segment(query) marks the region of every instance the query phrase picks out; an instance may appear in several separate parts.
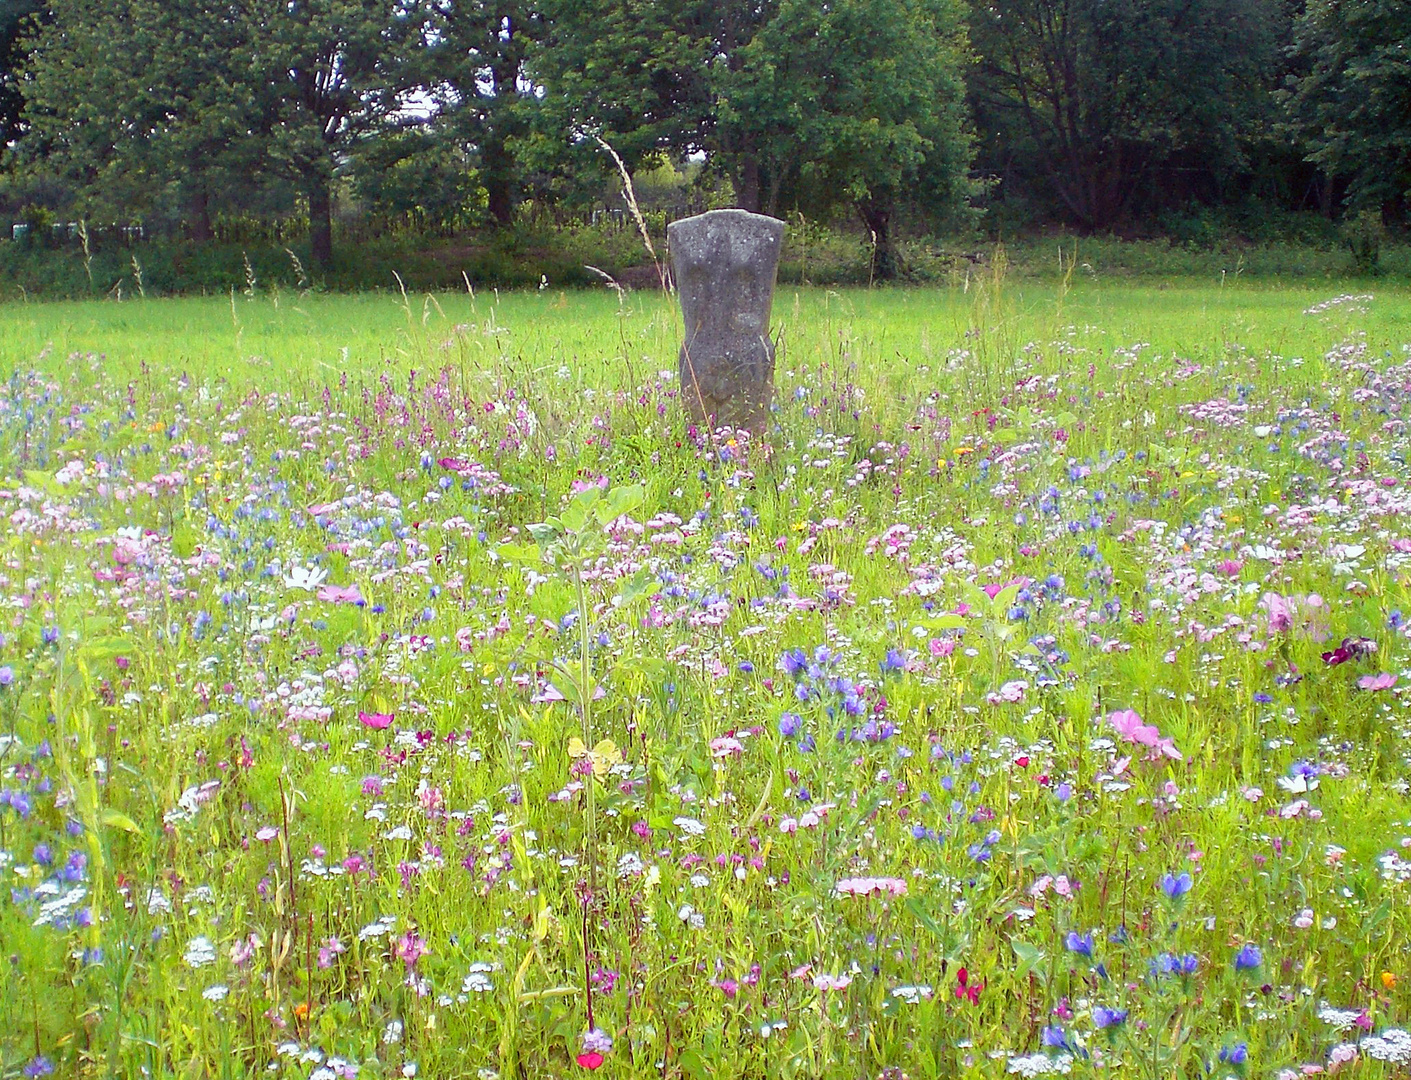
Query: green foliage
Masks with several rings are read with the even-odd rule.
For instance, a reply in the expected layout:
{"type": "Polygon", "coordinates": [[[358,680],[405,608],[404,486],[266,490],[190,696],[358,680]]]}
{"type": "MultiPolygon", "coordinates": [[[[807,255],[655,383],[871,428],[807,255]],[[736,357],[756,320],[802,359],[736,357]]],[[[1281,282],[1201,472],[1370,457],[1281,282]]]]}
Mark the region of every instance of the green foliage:
{"type": "Polygon", "coordinates": [[[536,5],[518,0],[433,0],[431,7],[431,47],[428,59],[429,85],[435,88],[442,114],[436,128],[440,139],[473,151],[490,219],[500,226],[512,225],[525,183],[520,144],[525,140],[539,100],[527,77],[526,60],[544,32],[544,21],[536,5]]]}
{"type": "Polygon", "coordinates": [[[972,4],[971,35],[980,62],[971,89],[983,138],[982,156],[987,170],[1018,178],[1053,202],[1069,220],[1093,230],[1110,228],[1149,194],[1144,187],[1164,165],[1187,162],[1206,171],[1230,170],[1240,161],[1241,143],[1270,118],[1283,8],[1274,0],[999,0],[972,4]]]}
{"type": "Polygon", "coordinates": [[[801,0],[784,0],[740,54],[738,69],[721,77],[719,125],[730,133],[737,173],[748,179],[752,169],[766,179],[761,204],[769,214],[791,205],[815,216],[843,207],[855,207],[873,238],[872,275],[880,280],[898,276],[892,221],[901,203],[917,206],[934,221],[953,216],[964,203],[971,146],[965,124],[962,72],[967,53],[959,6],[949,0],[847,0],[824,7],[801,0]]]}
{"type": "Polygon", "coordinates": [[[1365,209],[1348,218],[1342,225],[1343,238],[1351,254],[1357,272],[1368,275],[1378,274],[1381,269],[1381,251],[1386,238],[1386,230],[1379,210],[1365,209]]]}
{"type": "Polygon", "coordinates": [[[17,75],[25,52],[23,38],[26,20],[42,12],[44,6],[40,0],[0,0],[0,154],[9,143],[19,137],[23,130],[22,116],[23,100],[17,75]]]}
{"type": "Polygon", "coordinates": [[[773,0],[764,4],[702,4],[693,0],[632,4],[625,14],[615,2],[573,3],[550,7],[550,29],[535,68],[549,86],[543,121],[570,134],[579,151],[595,152],[592,134],[604,138],[632,169],[656,153],[706,153],[712,172],[730,178],[737,206],[777,215],[792,207],[813,215],[855,207],[875,236],[874,273],[882,279],[897,275],[891,222],[899,202],[907,201],[938,220],[954,213],[964,200],[970,152],[964,121],[962,71],[966,55],[961,12],[954,0],[845,0],[825,6],[793,0],[773,0]]]}
{"type": "Polygon", "coordinates": [[[1312,147],[1310,159],[1351,180],[1349,202],[1356,208],[1381,205],[1396,200],[1404,204],[1411,191],[1411,81],[1406,77],[1411,58],[1411,6],[1397,0],[1360,0],[1354,4],[1337,0],[1309,0],[1296,24],[1295,55],[1306,68],[1306,75],[1290,80],[1289,107],[1299,130],[1312,147]]]}
{"type": "Polygon", "coordinates": [[[33,129],[25,151],[35,168],[56,170],[81,185],[81,212],[131,222],[169,198],[190,209],[198,239],[209,235],[210,201],[216,194],[276,176],[299,183],[307,197],[313,262],[325,269],[331,257],[330,186],[348,152],[396,107],[398,95],[413,84],[403,47],[417,36],[421,21],[397,0],[314,0],[291,4],[269,0],[231,9],[161,3],[156,0],[79,0],[62,6],[33,38],[25,88],[33,129]]]}

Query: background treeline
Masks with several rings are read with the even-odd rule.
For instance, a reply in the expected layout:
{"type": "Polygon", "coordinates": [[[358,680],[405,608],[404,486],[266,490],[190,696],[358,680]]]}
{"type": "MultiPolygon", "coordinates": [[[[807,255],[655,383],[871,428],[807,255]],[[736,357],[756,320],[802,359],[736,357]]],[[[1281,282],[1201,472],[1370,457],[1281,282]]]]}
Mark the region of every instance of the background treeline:
{"type": "Polygon", "coordinates": [[[1061,229],[1086,235],[1156,237],[1196,247],[1227,237],[1343,244],[1362,270],[1376,270],[1385,235],[1405,228],[1411,184],[1411,3],[1400,0],[335,0],[0,0],[0,274],[34,287],[221,288],[279,275],[340,285],[382,284],[391,258],[419,283],[593,281],[587,263],[620,274],[644,257],[623,180],[630,175],[647,230],[659,237],[670,217],[731,204],[791,220],[790,270],[806,277],[854,254],[868,281],[929,274],[949,264],[930,239],[970,245],[1061,229]]]}

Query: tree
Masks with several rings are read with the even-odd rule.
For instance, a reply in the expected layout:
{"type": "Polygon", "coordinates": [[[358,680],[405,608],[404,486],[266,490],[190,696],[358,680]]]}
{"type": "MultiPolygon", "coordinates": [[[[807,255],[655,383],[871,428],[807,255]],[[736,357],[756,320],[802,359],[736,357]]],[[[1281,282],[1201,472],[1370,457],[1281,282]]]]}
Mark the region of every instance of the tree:
{"type": "Polygon", "coordinates": [[[409,55],[421,42],[422,23],[415,0],[232,0],[222,5],[166,0],[67,0],[33,38],[24,87],[34,127],[31,157],[41,157],[83,183],[89,205],[139,212],[171,187],[179,188],[190,208],[194,235],[209,235],[209,197],[222,188],[272,175],[295,180],[307,197],[313,263],[324,270],[331,260],[331,184],[357,142],[391,119],[414,82],[409,55]]]}
{"type": "Polygon", "coordinates": [[[894,219],[900,201],[913,201],[936,211],[952,210],[963,197],[969,157],[962,76],[967,50],[958,0],[732,0],[716,4],[688,0],[578,0],[555,8],[536,70],[548,86],[543,116],[569,134],[584,131],[602,134],[632,170],[654,155],[705,155],[709,170],[732,181],[736,206],[775,214],[787,203],[825,212],[840,206],[854,207],[875,238],[873,275],[884,280],[897,272],[894,219]]]}
{"type": "Polygon", "coordinates": [[[948,0],[837,0],[824,6],[809,0],[784,0],[741,53],[739,65],[719,81],[718,154],[736,158],[735,174],[764,178],[763,210],[776,214],[783,198],[822,214],[840,205],[853,207],[873,240],[872,275],[877,280],[891,280],[900,270],[895,247],[895,223],[900,206],[908,203],[936,221],[959,210],[969,190],[970,138],[966,128],[963,78],[967,49],[959,5],[948,0]]]}
{"type": "Polygon", "coordinates": [[[1295,55],[1307,65],[1303,76],[1291,79],[1287,103],[1298,129],[1313,148],[1308,158],[1330,173],[1350,180],[1348,199],[1355,209],[1402,204],[1411,193],[1411,5],[1399,0],[1310,0],[1296,26],[1295,55]]]}
{"type": "Polygon", "coordinates": [[[239,20],[252,61],[251,70],[260,108],[260,134],[270,165],[300,185],[307,199],[312,262],[318,269],[327,269],[332,259],[332,186],[357,144],[395,121],[407,104],[406,95],[419,84],[414,55],[424,45],[425,19],[417,0],[250,0],[239,20]]]}
{"type": "Polygon", "coordinates": [[[1160,168],[1185,158],[1207,168],[1238,161],[1241,135],[1253,128],[1267,105],[1271,67],[1277,59],[1278,0],[974,0],[970,36],[980,59],[972,91],[978,125],[985,134],[984,156],[991,168],[1015,177],[1051,198],[1076,222],[1089,229],[1109,228],[1121,219],[1160,168]]]}
{"type": "Polygon", "coordinates": [[[22,120],[23,98],[21,94],[18,73],[25,54],[23,39],[28,20],[33,16],[41,14],[43,7],[41,0],[0,0],[0,151],[18,139],[23,130],[22,120]]]}
{"type": "Polygon", "coordinates": [[[437,126],[450,138],[475,150],[490,219],[502,226],[512,223],[520,197],[521,178],[515,143],[525,137],[538,99],[524,69],[530,50],[543,33],[543,20],[534,5],[517,0],[434,0],[430,76],[433,92],[441,100],[437,126]]]}
{"type": "Polygon", "coordinates": [[[729,42],[720,27],[738,22],[730,12],[754,5],[740,0],[542,0],[546,36],[529,63],[532,76],[545,90],[538,121],[546,140],[568,148],[581,159],[601,160],[600,149],[590,134],[603,138],[617,151],[630,171],[659,154],[679,158],[710,147],[715,101],[710,75],[712,62],[727,63],[729,42]]]}
{"type": "Polygon", "coordinates": [[[124,219],[152,210],[173,191],[194,210],[193,232],[200,237],[209,234],[208,193],[229,183],[222,174],[241,150],[249,119],[249,96],[240,97],[235,89],[248,83],[238,70],[238,41],[228,20],[194,5],[174,5],[155,0],[72,0],[57,7],[24,44],[27,56],[22,86],[31,128],[20,157],[78,184],[88,211],[124,219]]]}

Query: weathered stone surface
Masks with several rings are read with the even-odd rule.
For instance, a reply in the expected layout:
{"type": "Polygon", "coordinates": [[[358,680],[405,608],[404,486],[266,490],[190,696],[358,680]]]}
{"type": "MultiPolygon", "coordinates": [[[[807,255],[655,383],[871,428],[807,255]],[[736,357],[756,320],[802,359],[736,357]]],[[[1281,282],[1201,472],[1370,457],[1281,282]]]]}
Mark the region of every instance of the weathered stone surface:
{"type": "Polygon", "coordinates": [[[719,210],[670,223],[668,230],[670,257],[686,326],[679,362],[682,398],[692,419],[715,428],[728,426],[760,432],[766,429],[773,390],[774,347],[768,336],[772,300],[784,232],[783,221],[741,210],[719,210]]]}

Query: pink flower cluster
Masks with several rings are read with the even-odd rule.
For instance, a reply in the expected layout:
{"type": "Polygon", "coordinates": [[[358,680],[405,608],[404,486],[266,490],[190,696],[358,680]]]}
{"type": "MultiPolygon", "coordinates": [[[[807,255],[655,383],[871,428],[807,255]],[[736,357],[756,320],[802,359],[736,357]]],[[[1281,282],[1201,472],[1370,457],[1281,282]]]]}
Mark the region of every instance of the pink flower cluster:
{"type": "Polygon", "coordinates": [[[893,877],[859,877],[840,879],[834,888],[839,895],[848,895],[867,896],[876,893],[883,893],[893,896],[903,896],[907,894],[908,888],[905,879],[893,877]]]}

